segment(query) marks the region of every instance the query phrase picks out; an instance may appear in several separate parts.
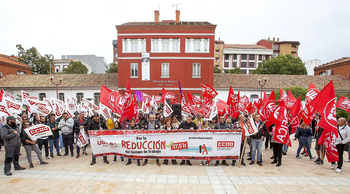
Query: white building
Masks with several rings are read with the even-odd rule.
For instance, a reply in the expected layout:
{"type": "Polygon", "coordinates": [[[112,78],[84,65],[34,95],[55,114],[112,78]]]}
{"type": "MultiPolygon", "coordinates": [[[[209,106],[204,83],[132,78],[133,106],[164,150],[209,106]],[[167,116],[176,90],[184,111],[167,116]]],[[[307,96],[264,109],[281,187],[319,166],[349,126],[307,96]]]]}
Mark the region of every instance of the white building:
{"type": "Polygon", "coordinates": [[[55,73],[61,73],[63,70],[64,69],[68,67],[70,63],[70,61],[80,61],[84,66],[88,68],[88,70],[87,74],[91,74],[92,73],[92,69],[91,65],[88,64],[82,61],[75,59],[56,59],[54,60],[55,66],[55,73]]]}
{"type": "Polygon", "coordinates": [[[273,50],[265,47],[261,45],[254,45],[234,44],[225,44],[223,47],[223,71],[233,69],[238,67],[242,70],[242,74],[252,74],[252,70],[255,70],[258,66],[259,63],[266,59],[267,59],[272,56],[273,52],[273,50]]]}
{"type": "Polygon", "coordinates": [[[307,75],[314,75],[314,69],[316,66],[320,66],[321,64],[321,60],[317,59],[313,59],[315,60],[311,60],[304,63],[307,70],[307,75]]]}

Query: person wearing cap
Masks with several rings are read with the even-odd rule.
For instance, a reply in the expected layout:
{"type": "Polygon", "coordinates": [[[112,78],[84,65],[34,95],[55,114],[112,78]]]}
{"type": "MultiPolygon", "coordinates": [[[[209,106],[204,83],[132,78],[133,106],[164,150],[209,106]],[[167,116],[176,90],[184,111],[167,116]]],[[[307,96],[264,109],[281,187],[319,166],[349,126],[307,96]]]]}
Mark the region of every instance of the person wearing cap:
{"type": "Polygon", "coordinates": [[[25,168],[20,166],[19,163],[19,158],[21,142],[20,134],[20,130],[16,124],[16,118],[12,116],[8,116],[6,120],[8,122],[2,127],[1,132],[1,137],[4,141],[5,151],[4,174],[8,176],[12,176],[11,169],[11,163],[13,162],[15,170],[24,170],[25,168]]]}
{"type": "Polygon", "coordinates": [[[73,129],[74,121],[73,119],[69,117],[67,112],[65,112],[62,114],[62,118],[60,121],[58,125],[58,129],[60,129],[62,133],[63,145],[64,143],[65,150],[65,154],[62,156],[67,156],[68,154],[68,146],[71,153],[71,157],[75,156],[74,155],[73,150],[74,134],[73,129]]]}

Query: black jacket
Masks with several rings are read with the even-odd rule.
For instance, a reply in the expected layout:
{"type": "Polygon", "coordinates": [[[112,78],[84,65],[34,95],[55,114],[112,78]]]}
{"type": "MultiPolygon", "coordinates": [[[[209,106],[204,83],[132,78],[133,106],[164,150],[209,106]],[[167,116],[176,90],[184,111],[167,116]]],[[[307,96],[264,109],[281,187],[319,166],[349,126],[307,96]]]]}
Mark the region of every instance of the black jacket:
{"type": "Polygon", "coordinates": [[[194,129],[198,129],[197,125],[193,122],[192,121],[189,125],[187,122],[187,121],[185,121],[181,123],[179,127],[179,129],[189,130],[189,129],[193,128],[194,129]]]}
{"type": "Polygon", "coordinates": [[[54,139],[59,138],[59,129],[53,130],[51,129],[56,127],[56,123],[52,123],[50,120],[49,122],[45,124],[48,126],[49,126],[53,134],[54,135],[49,136],[49,139],[54,139]]]}
{"type": "Polygon", "coordinates": [[[73,128],[74,132],[78,135],[80,131],[80,125],[81,127],[82,125],[87,133],[88,129],[89,122],[88,118],[85,118],[84,116],[82,124],[79,118],[78,118],[74,120],[74,123],[73,128]]]}
{"type": "Polygon", "coordinates": [[[24,140],[26,140],[32,141],[29,137],[24,130],[23,130],[20,135],[22,143],[24,144],[22,145],[30,145],[30,146],[34,144],[28,143],[24,140]]]}
{"type": "Polygon", "coordinates": [[[105,122],[101,122],[103,121],[99,122],[91,121],[88,126],[88,130],[100,130],[100,126],[103,130],[107,130],[108,129],[105,122]]]}
{"type": "MultiPolygon", "coordinates": [[[[258,133],[255,135],[249,136],[253,139],[261,139],[262,136],[266,136],[266,133],[268,133],[268,130],[265,124],[261,121],[259,123],[258,133]]],[[[257,126],[255,121],[254,120],[254,124],[257,126]]]]}

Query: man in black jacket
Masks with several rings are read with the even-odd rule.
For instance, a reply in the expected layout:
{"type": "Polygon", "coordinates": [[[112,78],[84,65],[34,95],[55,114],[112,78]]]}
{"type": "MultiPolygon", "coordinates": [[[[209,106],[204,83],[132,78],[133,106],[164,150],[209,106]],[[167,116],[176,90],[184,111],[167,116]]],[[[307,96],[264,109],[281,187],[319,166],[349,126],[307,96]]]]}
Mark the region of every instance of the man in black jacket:
{"type": "MultiPolygon", "coordinates": [[[[186,118],[186,122],[181,122],[180,126],[179,127],[180,130],[196,130],[198,129],[196,124],[193,122],[192,121],[192,116],[190,115],[189,114],[186,118]]],[[[192,166],[191,162],[189,161],[191,160],[188,160],[186,161],[187,165],[192,166]]],[[[185,160],[181,160],[183,161],[179,164],[181,165],[184,165],[185,164],[185,160]]]]}
{"type": "Polygon", "coordinates": [[[4,171],[5,175],[10,176],[12,175],[11,170],[11,163],[13,162],[15,170],[24,170],[25,168],[20,166],[19,163],[20,146],[21,146],[20,130],[16,124],[16,118],[12,116],[8,116],[6,120],[8,122],[2,127],[1,132],[1,137],[4,141],[5,151],[5,158],[4,171]]]}
{"type": "Polygon", "coordinates": [[[55,115],[50,115],[49,120],[46,125],[48,125],[50,128],[53,134],[54,135],[49,136],[50,148],[51,159],[52,158],[54,158],[53,146],[55,146],[57,154],[57,156],[61,156],[59,146],[59,130],[56,124],[55,117],[55,115]]]}
{"type": "Polygon", "coordinates": [[[262,155],[261,151],[264,137],[267,132],[267,128],[260,118],[260,115],[257,114],[255,117],[255,121],[254,122],[258,130],[259,131],[255,133],[251,136],[252,152],[252,159],[250,163],[249,163],[250,165],[254,164],[255,160],[255,155],[257,151],[257,165],[258,163],[261,167],[262,165],[262,161],[261,163],[262,155]]]}
{"type": "MultiPolygon", "coordinates": [[[[81,111],[78,118],[74,120],[74,124],[73,129],[75,131],[76,135],[76,141],[78,141],[78,137],[79,135],[80,129],[84,128],[85,132],[87,133],[89,122],[88,118],[85,117],[85,112],[83,111],[81,111]]],[[[77,143],[77,154],[76,158],[79,158],[80,156],[80,148],[77,143]]],[[[84,146],[82,147],[83,153],[83,155],[87,155],[86,150],[86,146],[84,146]]]]}
{"type": "MultiPolygon", "coordinates": [[[[159,120],[158,122],[155,118],[155,115],[154,114],[150,114],[149,117],[149,121],[145,123],[144,128],[144,130],[159,130],[160,128],[159,120]]],[[[141,165],[143,166],[147,165],[148,161],[148,159],[145,159],[143,164],[141,165]]],[[[156,159],[156,162],[158,166],[162,166],[161,165],[159,161],[159,159],[156,159]]]]}
{"type": "MultiPolygon", "coordinates": [[[[100,122],[100,118],[99,114],[95,113],[92,120],[88,126],[88,130],[106,130],[107,128],[106,123],[101,121],[100,122]]],[[[92,165],[96,164],[96,156],[95,158],[93,152],[92,155],[92,162],[89,164],[92,165]]],[[[107,160],[107,156],[103,156],[103,159],[104,163],[109,164],[109,161],[107,160]]]]}
{"type": "MultiPolygon", "coordinates": [[[[224,116],[220,116],[220,122],[215,125],[214,129],[221,130],[230,130],[230,126],[225,122],[225,118],[224,116]]],[[[226,163],[226,160],[222,160],[222,165],[229,166],[229,165],[230,164],[226,163]]],[[[215,164],[215,166],[218,166],[219,164],[219,160],[217,160],[215,164]]]]}

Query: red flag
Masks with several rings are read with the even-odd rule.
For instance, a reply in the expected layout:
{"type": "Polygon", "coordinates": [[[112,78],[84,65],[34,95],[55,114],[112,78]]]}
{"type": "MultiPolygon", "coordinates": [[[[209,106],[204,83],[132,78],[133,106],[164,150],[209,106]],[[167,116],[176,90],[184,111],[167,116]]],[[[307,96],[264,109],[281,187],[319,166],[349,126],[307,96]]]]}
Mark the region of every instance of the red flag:
{"type": "Polygon", "coordinates": [[[133,101],[132,99],[130,87],[129,80],[128,80],[126,89],[125,93],[125,97],[124,97],[122,113],[120,120],[121,122],[122,120],[123,123],[124,119],[130,120],[134,115],[134,110],[133,101]]]}
{"type": "Polygon", "coordinates": [[[191,113],[192,113],[190,108],[189,107],[186,102],[185,97],[182,91],[180,82],[179,80],[179,85],[180,95],[181,101],[182,115],[188,116],[186,115],[191,115],[191,113]]]}
{"type": "Polygon", "coordinates": [[[215,98],[218,94],[218,93],[211,85],[207,83],[206,86],[207,96],[210,98],[215,98]]]}
{"type": "Polygon", "coordinates": [[[298,116],[301,112],[303,108],[302,109],[302,104],[300,98],[301,100],[301,96],[300,95],[294,104],[295,105],[291,108],[289,113],[291,114],[293,118],[298,116]]]}
{"type": "Polygon", "coordinates": [[[256,104],[255,107],[256,105],[257,111],[258,113],[260,110],[264,105],[263,100],[260,98],[256,104]]]}
{"type": "Polygon", "coordinates": [[[0,92],[0,102],[2,102],[3,97],[4,93],[3,89],[1,89],[0,92]]]}
{"type": "Polygon", "coordinates": [[[281,106],[281,105],[277,107],[273,114],[270,115],[269,120],[275,123],[274,137],[273,137],[275,141],[291,146],[291,142],[289,140],[289,127],[287,115],[287,110],[285,106],[281,106]]]}
{"type": "Polygon", "coordinates": [[[109,105],[109,101],[110,95],[112,92],[113,91],[107,88],[101,84],[100,93],[100,102],[104,105],[108,107],[109,105]]]}
{"type": "MultiPolygon", "coordinates": [[[[305,99],[306,103],[307,106],[320,92],[315,86],[313,83],[314,82],[311,82],[307,91],[305,99]]],[[[314,118],[317,112],[317,110],[313,108],[315,107],[309,106],[309,110],[308,114],[311,116],[308,116],[312,119],[314,118]]]]}
{"type": "Polygon", "coordinates": [[[306,106],[304,110],[303,108],[300,114],[300,115],[303,120],[303,121],[306,125],[310,125],[312,121],[312,117],[310,113],[310,107],[308,106],[306,106]]]}
{"type": "Polygon", "coordinates": [[[163,88],[162,91],[162,102],[164,103],[166,99],[168,99],[173,102],[177,100],[176,99],[175,95],[171,92],[170,92],[163,88]]]}
{"type": "Polygon", "coordinates": [[[296,117],[293,121],[292,119],[291,128],[291,134],[294,134],[299,126],[300,122],[300,117],[296,117]]]}
{"type": "Polygon", "coordinates": [[[287,96],[287,95],[286,91],[280,88],[279,91],[280,89],[280,99],[276,101],[279,103],[285,103],[287,96]]]}
{"type": "Polygon", "coordinates": [[[291,109],[296,101],[296,99],[291,92],[291,89],[290,91],[289,89],[287,98],[286,103],[286,107],[287,109],[291,109]]]}
{"type": "Polygon", "coordinates": [[[327,158],[328,162],[335,162],[339,161],[339,157],[337,149],[335,145],[335,139],[330,130],[324,130],[318,142],[319,145],[323,145],[324,143],[327,158]]]}
{"type": "Polygon", "coordinates": [[[275,97],[274,90],[273,90],[270,95],[267,101],[264,105],[262,109],[260,111],[261,118],[263,121],[267,121],[265,123],[266,127],[268,127],[273,124],[273,123],[269,121],[269,118],[271,115],[276,109],[275,101],[275,97]]]}
{"type": "Polygon", "coordinates": [[[336,107],[344,110],[347,112],[350,112],[350,100],[347,98],[343,96],[341,96],[336,105],[336,107]]]}
{"type": "Polygon", "coordinates": [[[188,92],[187,93],[189,100],[189,104],[192,105],[201,105],[202,103],[200,99],[188,92]]]}
{"type": "Polygon", "coordinates": [[[251,102],[246,106],[246,111],[247,109],[248,113],[252,114],[250,113],[253,113],[253,103],[251,102]]]}
{"type": "Polygon", "coordinates": [[[268,99],[266,92],[266,90],[264,90],[264,95],[262,99],[263,105],[263,106],[267,103],[268,99]]]}
{"type": "Polygon", "coordinates": [[[309,105],[313,106],[320,114],[321,116],[321,120],[319,121],[318,126],[323,128],[332,132],[338,137],[337,121],[336,114],[336,100],[334,87],[332,79],[315,98],[311,101],[309,105]]]}

